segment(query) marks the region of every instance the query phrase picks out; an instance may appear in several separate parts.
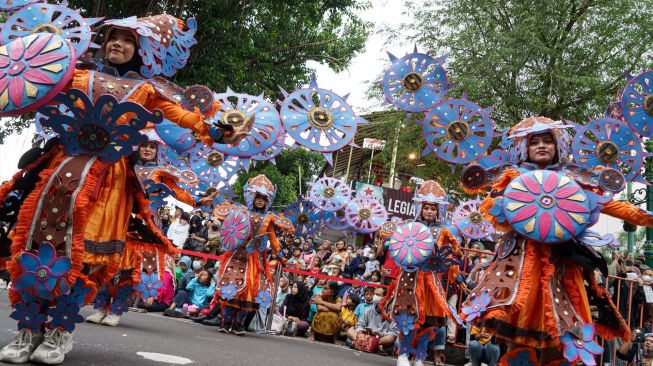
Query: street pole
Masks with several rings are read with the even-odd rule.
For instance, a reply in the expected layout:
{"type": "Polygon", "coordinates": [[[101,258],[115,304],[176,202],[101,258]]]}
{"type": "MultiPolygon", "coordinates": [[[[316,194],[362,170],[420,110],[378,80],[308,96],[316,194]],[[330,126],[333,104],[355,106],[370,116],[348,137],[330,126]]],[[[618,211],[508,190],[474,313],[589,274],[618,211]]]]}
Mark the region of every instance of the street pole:
{"type": "Polygon", "coordinates": [[[345,176],[345,183],[348,183],[349,172],[352,158],[353,150],[353,146],[350,146],[350,150],[348,160],[345,176]]]}
{"type": "Polygon", "coordinates": [[[398,126],[396,130],[395,138],[392,155],[391,163],[390,176],[390,180],[389,184],[390,188],[394,188],[394,181],[396,173],[395,169],[396,167],[396,162],[398,149],[399,135],[400,130],[398,126]]]}
{"type": "Polygon", "coordinates": [[[335,161],[332,168],[333,169],[332,174],[332,178],[335,178],[335,174],[338,161],[339,153],[339,151],[336,151],[335,161]]]}
{"type": "Polygon", "coordinates": [[[375,149],[372,149],[372,151],[371,155],[369,169],[368,171],[367,184],[371,183],[370,182],[371,174],[372,165],[374,154],[375,149]]]}
{"type": "MultiPolygon", "coordinates": [[[[650,184],[653,182],[653,157],[647,157],[645,165],[645,177],[647,181],[650,184]]],[[[647,196],[646,194],[647,207],[648,212],[653,211],[653,185],[649,185],[647,187],[647,196]]],[[[653,242],[653,227],[646,227],[646,243],[649,247],[653,242]]],[[[645,148],[648,153],[653,153],[653,139],[648,139],[645,143],[645,148]]]]}
{"type": "Polygon", "coordinates": [[[301,199],[302,195],[302,175],[301,166],[298,162],[298,167],[299,185],[299,196],[301,199]]]}
{"type": "MultiPolygon", "coordinates": [[[[628,231],[627,234],[627,250],[628,254],[629,254],[633,253],[634,241],[634,232],[632,231],[628,231]]],[[[627,197],[631,197],[632,195],[632,183],[628,181],[627,186],[627,197]]]]}

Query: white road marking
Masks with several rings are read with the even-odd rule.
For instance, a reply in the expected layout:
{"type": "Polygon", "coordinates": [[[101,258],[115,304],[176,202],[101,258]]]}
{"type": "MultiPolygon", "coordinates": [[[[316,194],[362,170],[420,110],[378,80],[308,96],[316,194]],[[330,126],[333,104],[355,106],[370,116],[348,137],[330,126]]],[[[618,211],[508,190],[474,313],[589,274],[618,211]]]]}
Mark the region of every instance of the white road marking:
{"type": "Polygon", "coordinates": [[[186,358],[158,353],[144,352],[137,352],[136,354],[148,360],[152,360],[152,361],[165,363],[172,364],[184,365],[189,364],[194,362],[187,358],[186,358]]]}

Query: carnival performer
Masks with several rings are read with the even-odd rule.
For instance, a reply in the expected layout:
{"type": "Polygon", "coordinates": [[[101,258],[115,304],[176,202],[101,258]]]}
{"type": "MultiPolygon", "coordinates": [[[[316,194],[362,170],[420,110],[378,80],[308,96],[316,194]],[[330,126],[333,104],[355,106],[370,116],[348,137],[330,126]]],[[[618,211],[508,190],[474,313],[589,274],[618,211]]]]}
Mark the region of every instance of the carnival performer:
{"type": "Polygon", "coordinates": [[[414,198],[417,214],[415,219],[386,225],[380,230],[381,238],[389,238],[386,242],[390,255],[400,268],[397,278],[392,281],[387,294],[380,304],[384,317],[389,320],[394,320],[399,328],[399,355],[396,366],[411,366],[421,366],[428,355],[428,349],[435,339],[435,365],[444,366],[444,347],[446,318],[453,316],[446,302],[446,293],[441,282],[462,284],[458,277],[459,270],[455,263],[454,257],[460,254],[459,243],[446,227],[444,216],[448,203],[445,191],[436,181],[428,180],[420,187],[414,198]]]}
{"type": "Polygon", "coordinates": [[[224,333],[230,332],[240,336],[245,336],[245,320],[248,314],[262,307],[266,308],[270,306],[272,299],[270,292],[272,280],[268,267],[269,257],[277,258],[280,252],[280,244],[276,236],[276,230],[288,232],[294,230],[291,221],[270,211],[270,207],[276,194],[276,188],[265,175],[259,175],[249,179],[243,188],[243,193],[246,207],[224,204],[215,208],[214,215],[223,220],[221,228],[222,244],[225,254],[217,276],[217,286],[210,308],[221,302],[223,318],[218,330],[224,333]]]}
{"type": "MultiPolygon", "coordinates": [[[[18,214],[12,229],[12,259],[7,263],[14,285],[9,294],[14,311],[11,316],[18,321],[18,333],[14,341],[0,350],[0,361],[12,363],[37,362],[51,364],[61,363],[72,348],[72,334],[76,323],[83,320],[78,310],[94,298],[97,286],[113,279],[123,252],[133,212],[139,215],[158,243],[170,244],[167,238],[156,228],[145,192],[140,189],[131,163],[126,155],[115,162],[100,161],[96,156],[83,154],[68,155],[60,143],[53,141],[31,158],[10,182],[0,187],[0,202],[6,205],[5,196],[18,189],[23,200],[19,202],[18,214]],[[14,185],[24,175],[37,176],[29,190],[14,185]]],[[[156,65],[167,65],[173,72],[184,66],[187,58],[181,59],[179,55],[194,33],[195,27],[184,31],[184,22],[165,14],[141,19],[131,18],[108,22],[109,28],[103,49],[110,65],[100,65],[102,70],[76,69],[68,85],[70,95],[74,97],[73,88],[80,90],[96,101],[107,93],[121,102],[134,102],[145,108],[142,113],[158,110],[169,120],[196,133],[204,143],[238,143],[248,132],[249,126],[239,132],[226,132],[204,123],[204,116],[197,111],[187,111],[178,104],[166,88],[170,83],[161,78],[149,79],[137,74],[156,65]]],[[[117,123],[128,124],[130,119],[124,116],[117,123]]],[[[101,154],[106,145],[101,145],[96,154],[101,154]]],[[[35,39],[24,37],[27,44],[35,39]]]]}
{"type": "Polygon", "coordinates": [[[596,341],[597,335],[606,340],[620,338],[626,341],[631,338],[628,326],[613,303],[607,291],[596,284],[595,269],[608,272],[603,257],[592,249],[591,244],[598,237],[583,229],[597,222],[600,212],[643,226],[653,226],[653,215],[629,203],[614,201],[591,177],[602,170],[586,171],[568,163],[569,124],[544,117],[529,117],[513,127],[507,136],[514,141],[519,163],[499,166],[486,184],[492,190],[481,206],[480,211],[485,219],[491,222],[497,230],[505,233],[498,242],[496,256],[487,269],[487,274],[476,286],[463,304],[461,318],[474,323],[484,333],[509,344],[509,352],[501,359],[501,364],[548,365],[575,364],[580,361],[586,365],[597,365],[595,360],[603,351],[596,341]],[[568,237],[566,233],[577,233],[568,237]]]}

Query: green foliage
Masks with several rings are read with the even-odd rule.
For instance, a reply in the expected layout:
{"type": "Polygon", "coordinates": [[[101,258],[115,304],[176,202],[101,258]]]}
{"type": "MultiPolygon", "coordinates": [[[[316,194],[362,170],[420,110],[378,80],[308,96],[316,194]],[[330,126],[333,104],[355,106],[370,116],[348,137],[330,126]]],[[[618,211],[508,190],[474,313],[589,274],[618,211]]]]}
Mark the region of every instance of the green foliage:
{"type": "Polygon", "coordinates": [[[450,80],[460,86],[452,95],[468,92],[469,98],[483,106],[497,105],[492,117],[499,125],[510,125],[530,115],[543,115],[556,119],[567,119],[582,123],[590,116],[600,116],[619,90],[625,85],[624,70],[630,70],[635,73],[651,68],[653,60],[647,41],[649,29],[653,28],[653,19],[649,15],[653,0],[553,0],[549,1],[461,0],[436,0],[430,2],[412,1],[406,6],[413,22],[404,26],[414,34],[414,42],[438,54],[449,52],[449,58],[445,65],[449,72],[450,80]]]}
{"type": "MultiPolygon", "coordinates": [[[[282,98],[278,85],[290,91],[307,84],[314,71],[306,65],[308,61],[315,61],[327,65],[336,71],[342,71],[355,55],[363,50],[369,31],[369,24],[361,20],[357,13],[369,6],[367,0],[265,0],[252,2],[247,0],[166,0],[162,1],[124,0],[69,0],[69,7],[82,9],[83,16],[103,16],[109,19],[133,16],[142,17],[165,12],[184,19],[195,17],[200,27],[196,35],[199,43],[192,50],[188,65],[174,78],[175,82],[183,86],[202,84],[217,92],[224,92],[229,86],[235,91],[256,95],[264,93],[272,100],[282,98]]],[[[27,125],[27,118],[21,118],[16,124],[0,127],[0,144],[6,135],[23,130],[27,125]]],[[[94,41],[101,43],[101,33],[94,41]]]]}
{"type": "Polygon", "coordinates": [[[297,200],[299,196],[299,186],[300,168],[302,178],[301,183],[302,187],[301,191],[304,195],[308,188],[307,184],[313,175],[317,175],[321,167],[324,163],[324,159],[320,154],[301,148],[294,149],[296,150],[282,152],[276,159],[276,165],[269,162],[258,163],[256,167],[250,168],[249,172],[240,174],[233,186],[234,193],[239,197],[243,197],[243,187],[249,178],[262,174],[266,175],[277,187],[277,193],[276,198],[273,204],[274,207],[285,206],[297,200]]]}

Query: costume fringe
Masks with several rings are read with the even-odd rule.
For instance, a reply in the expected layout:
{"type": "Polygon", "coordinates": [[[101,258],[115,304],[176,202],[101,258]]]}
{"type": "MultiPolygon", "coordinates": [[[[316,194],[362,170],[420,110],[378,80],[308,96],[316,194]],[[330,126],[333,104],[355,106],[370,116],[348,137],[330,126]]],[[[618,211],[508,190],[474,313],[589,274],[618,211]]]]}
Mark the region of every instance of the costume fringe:
{"type": "Polygon", "coordinates": [[[538,363],[538,359],[536,354],[533,348],[527,347],[521,347],[513,350],[505,354],[499,361],[499,366],[512,366],[515,364],[509,364],[508,361],[509,358],[514,358],[518,354],[525,351],[528,352],[529,356],[528,362],[531,362],[524,365],[530,365],[528,364],[537,365],[538,363]]]}
{"type": "Polygon", "coordinates": [[[619,329],[615,329],[598,323],[595,323],[596,332],[604,339],[609,340],[620,338],[625,342],[631,342],[631,332],[629,327],[616,306],[615,305],[610,295],[606,289],[597,285],[595,278],[589,278],[589,282],[592,289],[597,295],[599,297],[607,299],[612,310],[619,322],[619,329]]]}

